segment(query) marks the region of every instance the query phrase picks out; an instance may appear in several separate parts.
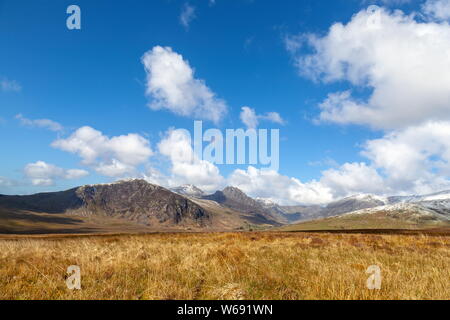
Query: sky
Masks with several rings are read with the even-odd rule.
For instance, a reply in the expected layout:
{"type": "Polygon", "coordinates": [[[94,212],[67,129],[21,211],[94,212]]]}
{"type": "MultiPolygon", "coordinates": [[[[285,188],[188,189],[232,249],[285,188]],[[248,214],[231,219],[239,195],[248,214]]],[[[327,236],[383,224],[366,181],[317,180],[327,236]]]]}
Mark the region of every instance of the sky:
{"type": "Polygon", "coordinates": [[[335,0],[270,1],[254,0],[207,0],[103,1],[0,0],[0,194],[26,194],[62,190],[86,184],[107,183],[122,179],[140,178],[168,187],[192,183],[209,193],[232,184],[252,196],[271,199],[282,204],[321,204],[358,193],[385,195],[424,194],[450,188],[450,0],[335,0]],[[273,171],[259,164],[218,164],[195,156],[187,131],[193,134],[195,120],[202,120],[204,129],[279,129],[279,169],[273,171]],[[80,29],[69,29],[66,21],[75,13],[66,11],[71,4],[80,8],[80,29]]]}

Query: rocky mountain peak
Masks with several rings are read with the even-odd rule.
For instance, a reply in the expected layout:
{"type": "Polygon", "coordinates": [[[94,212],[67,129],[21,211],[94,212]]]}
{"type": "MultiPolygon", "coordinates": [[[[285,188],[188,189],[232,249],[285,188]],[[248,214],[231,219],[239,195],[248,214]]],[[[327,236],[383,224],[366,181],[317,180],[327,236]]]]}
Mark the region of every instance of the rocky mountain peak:
{"type": "Polygon", "coordinates": [[[93,185],[84,186],[77,189],[76,194],[82,200],[83,206],[77,211],[86,214],[98,213],[123,218],[147,225],[158,224],[190,224],[192,223],[202,225],[208,222],[209,214],[199,206],[188,199],[178,194],[172,192],[160,186],[155,185],[141,179],[120,181],[111,184],[93,185]]]}
{"type": "Polygon", "coordinates": [[[204,226],[210,224],[210,216],[207,211],[187,198],[141,179],[124,180],[106,184],[87,185],[65,191],[39,194],[27,196],[9,196],[0,198],[0,207],[17,209],[37,212],[117,218],[135,222],[139,224],[150,226],[175,226],[179,225],[192,226],[204,226]]]}
{"type": "Polygon", "coordinates": [[[253,200],[244,193],[243,191],[236,187],[230,186],[229,186],[222,190],[222,192],[226,197],[237,200],[241,200],[248,201],[249,199],[253,200]]]}

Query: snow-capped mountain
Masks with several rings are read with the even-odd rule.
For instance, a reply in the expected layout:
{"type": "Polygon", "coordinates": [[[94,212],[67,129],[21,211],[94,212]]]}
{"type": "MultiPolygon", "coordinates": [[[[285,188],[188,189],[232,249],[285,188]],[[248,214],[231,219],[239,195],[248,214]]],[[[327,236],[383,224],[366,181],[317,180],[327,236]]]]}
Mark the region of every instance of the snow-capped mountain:
{"type": "Polygon", "coordinates": [[[268,198],[264,198],[256,197],[255,200],[259,202],[262,205],[268,207],[278,206],[278,204],[274,201],[273,200],[268,198]]]}
{"type": "Polygon", "coordinates": [[[205,194],[201,189],[193,185],[189,184],[185,185],[183,185],[178,187],[172,188],[170,190],[176,193],[187,196],[199,198],[204,196],[205,194]]]}
{"type": "Polygon", "coordinates": [[[222,205],[245,212],[257,212],[270,219],[283,223],[292,223],[317,219],[350,215],[373,214],[380,213],[387,214],[392,217],[400,217],[413,222],[422,220],[431,221],[450,221],[450,190],[425,195],[395,196],[386,197],[370,194],[356,194],[324,205],[282,206],[272,199],[268,198],[251,198],[246,195],[239,189],[232,187],[228,187],[211,195],[207,195],[200,189],[193,185],[185,185],[178,187],[170,189],[176,193],[194,198],[212,200],[222,205]]]}
{"type": "Polygon", "coordinates": [[[414,221],[419,219],[435,219],[441,221],[447,221],[450,216],[450,190],[424,195],[400,196],[396,196],[386,197],[369,194],[358,194],[334,201],[324,206],[306,206],[288,207],[280,206],[270,199],[257,199],[258,202],[266,208],[276,211],[281,214],[294,213],[297,221],[304,221],[350,214],[368,214],[382,212],[387,212],[394,217],[400,214],[407,215],[408,219],[414,221]]]}
{"type": "Polygon", "coordinates": [[[291,213],[287,210],[285,206],[282,206],[277,203],[273,200],[268,198],[255,198],[255,199],[263,208],[269,212],[280,221],[284,223],[289,223],[294,222],[300,219],[301,217],[298,213],[298,212],[291,213]]]}
{"type": "Polygon", "coordinates": [[[358,194],[348,197],[344,198],[340,200],[329,203],[323,210],[323,216],[330,216],[337,215],[362,209],[371,208],[385,205],[389,202],[386,198],[374,195],[366,194],[358,194]]]}
{"type": "Polygon", "coordinates": [[[450,190],[449,190],[439,192],[425,195],[417,195],[402,197],[403,196],[393,197],[388,197],[389,204],[393,204],[395,209],[395,204],[413,204],[421,207],[422,211],[426,210],[430,210],[439,214],[443,214],[447,216],[450,214],[450,190]]]}
{"type": "Polygon", "coordinates": [[[404,218],[411,221],[417,222],[426,220],[429,221],[450,221],[450,191],[443,191],[441,192],[425,195],[401,196],[388,197],[383,205],[347,212],[344,216],[368,214],[384,213],[391,217],[404,218]]]}
{"type": "Polygon", "coordinates": [[[391,197],[388,198],[388,203],[396,203],[400,202],[407,203],[430,202],[439,203],[443,202],[447,203],[450,202],[450,190],[445,190],[447,191],[443,191],[435,193],[424,195],[401,196],[397,196],[391,197]]]}
{"type": "Polygon", "coordinates": [[[431,223],[434,222],[450,222],[450,209],[439,210],[434,207],[428,207],[419,203],[413,203],[399,202],[399,203],[354,211],[340,216],[341,217],[345,217],[370,214],[373,215],[382,213],[388,217],[406,220],[412,222],[418,223],[427,222],[431,223]]]}

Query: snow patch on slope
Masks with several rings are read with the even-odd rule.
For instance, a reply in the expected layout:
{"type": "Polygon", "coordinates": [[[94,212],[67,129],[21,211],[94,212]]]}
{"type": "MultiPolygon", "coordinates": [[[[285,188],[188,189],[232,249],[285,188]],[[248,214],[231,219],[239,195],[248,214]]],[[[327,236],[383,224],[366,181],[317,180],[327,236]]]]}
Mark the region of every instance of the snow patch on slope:
{"type": "Polygon", "coordinates": [[[205,195],[205,193],[199,188],[193,185],[189,184],[185,185],[183,185],[178,187],[172,188],[171,191],[182,195],[194,197],[201,197],[205,195]]]}

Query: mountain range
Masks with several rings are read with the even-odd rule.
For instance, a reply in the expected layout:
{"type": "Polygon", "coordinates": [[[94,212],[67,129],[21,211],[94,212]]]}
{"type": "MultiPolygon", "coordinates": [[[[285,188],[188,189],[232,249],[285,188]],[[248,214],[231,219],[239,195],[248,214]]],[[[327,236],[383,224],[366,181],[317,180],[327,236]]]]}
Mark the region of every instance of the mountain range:
{"type": "Polygon", "coordinates": [[[320,209],[313,220],[300,222],[294,224],[286,227],[282,230],[309,230],[376,229],[415,229],[441,227],[450,227],[450,191],[444,191],[426,195],[424,195],[382,197],[364,194],[356,195],[331,203],[320,209]]]}
{"type": "Polygon", "coordinates": [[[391,226],[408,228],[425,226],[448,225],[450,221],[450,190],[427,195],[382,197],[366,194],[359,194],[323,205],[283,206],[267,199],[252,198],[236,187],[229,187],[211,194],[207,194],[195,186],[187,185],[169,189],[137,179],[106,184],[88,185],[64,191],[21,196],[0,195],[0,233],[68,233],[169,231],[190,230],[246,230],[286,227],[294,230],[296,226],[310,228],[327,228],[386,227],[391,226]]]}

